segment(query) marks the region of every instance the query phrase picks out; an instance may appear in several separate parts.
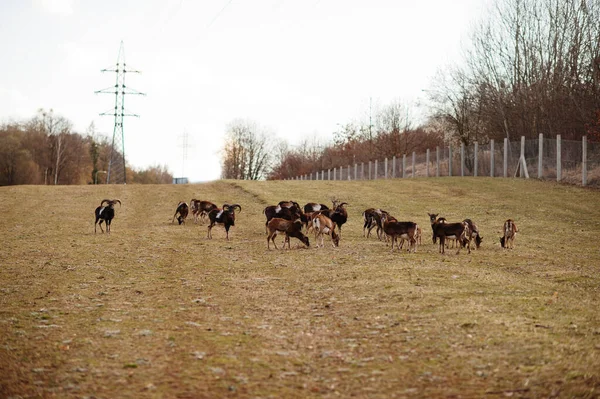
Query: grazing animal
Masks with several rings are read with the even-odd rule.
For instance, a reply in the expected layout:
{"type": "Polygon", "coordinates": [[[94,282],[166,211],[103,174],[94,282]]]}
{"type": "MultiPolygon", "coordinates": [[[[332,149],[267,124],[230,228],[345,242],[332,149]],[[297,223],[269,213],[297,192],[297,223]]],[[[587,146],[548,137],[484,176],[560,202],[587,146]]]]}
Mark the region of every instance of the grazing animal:
{"type": "Polygon", "coordinates": [[[371,232],[376,226],[377,237],[381,240],[383,237],[383,228],[382,219],[384,215],[389,218],[390,216],[388,212],[381,209],[369,208],[363,212],[364,225],[363,226],[363,234],[365,237],[365,228],[366,230],[366,238],[370,237],[371,232]]]}
{"type": "Polygon", "coordinates": [[[178,221],[179,225],[183,224],[189,213],[189,207],[187,203],[183,201],[180,201],[176,209],[175,213],[173,217],[172,222],[173,223],[176,216],[178,221]]]}
{"type": "Polygon", "coordinates": [[[210,222],[207,233],[207,238],[212,239],[212,228],[217,224],[222,224],[226,231],[226,239],[229,240],[228,234],[230,227],[235,225],[235,210],[237,207],[241,213],[242,209],[240,205],[236,204],[231,205],[227,204],[224,204],[222,209],[214,209],[209,212],[208,215],[210,222]]]}
{"type": "Polygon", "coordinates": [[[205,220],[209,212],[215,209],[219,209],[217,205],[209,201],[200,200],[192,199],[190,203],[190,207],[194,218],[194,222],[197,223],[199,219],[202,223],[205,220]]]}
{"type": "Polygon", "coordinates": [[[479,233],[479,231],[477,225],[470,219],[465,219],[463,222],[467,223],[471,232],[471,238],[475,240],[475,243],[476,249],[479,249],[482,241],[483,239],[479,233]]]}
{"type": "Polygon", "coordinates": [[[191,199],[189,206],[189,210],[191,213],[193,217],[194,221],[194,223],[197,223],[199,214],[200,213],[199,206],[200,201],[196,199],[191,199]]]}
{"type": "Polygon", "coordinates": [[[413,222],[409,222],[389,221],[386,215],[382,218],[383,224],[383,230],[387,235],[391,237],[391,250],[394,251],[394,242],[400,251],[401,247],[398,242],[398,238],[405,240],[409,241],[408,248],[409,253],[411,249],[411,246],[416,254],[418,230],[419,228],[417,224],[413,222]]]}
{"type": "Polygon", "coordinates": [[[503,226],[503,235],[500,240],[502,247],[506,249],[514,249],[514,240],[518,231],[518,229],[516,225],[512,219],[507,219],[503,226]]]}
{"type": "MultiPolygon", "coordinates": [[[[414,237],[417,245],[422,245],[421,236],[422,238],[422,230],[420,226],[417,226],[417,229],[414,237]]],[[[402,249],[405,241],[407,241],[403,238],[400,239],[400,244],[399,248],[402,249]]]]}
{"type": "Polygon", "coordinates": [[[331,236],[333,246],[335,247],[339,246],[339,242],[340,238],[335,230],[336,224],[328,217],[322,212],[318,212],[313,217],[313,227],[316,233],[316,237],[317,247],[319,247],[319,243],[318,239],[320,238],[320,246],[323,247],[324,245],[324,235],[326,234],[331,236]]]}
{"type": "MultiPolygon", "coordinates": [[[[440,223],[447,223],[447,222],[446,218],[442,217],[438,218],[438,214],[429,214],[428,212],[433,232],[433,226],[436,221],[440,223]]],[[[445,241],[452,242],[452,248],[456,247],[455,246],[456,240],[455,238],[447,237],[445,241]]],[[[437,238],[434,233],[432,236],[432,240],[434,244],[437,243],[437,238]]],[[[446,248],[450,247],[448,243],[446,243],[446,248]]]]}
{"type": "Polygon", "coordinates": [[[433,236],[433,242],[435,243],[439,237],[439,252],[443,254],[445,253],[445,243],[446,239],[456,239],[459,243],[457,253],[458,254],[463,246],[467,246],[469,254],[471,251],[470,245],[471,239],[471,231],[467,222],[456,223],[447,223],[438,219],[432,224],[433,236]]]}
{"type": "Polygon", "coordinates": [[[302,218],[302,222],[303,222],[306,228],[306,231],[307,235],[310,231],[314,231],[313,222],[314,217],[318,214],[322,212],[320,211],[316,211],[314,212],[304,213],[302,218]]]}
{"type": "Polygon", "coordinates": [[[373,228],[377,227],[376,216],[379,210],[374,208],[367,208],[362,214],[364,223],[363,226],[363,237],[369,237],[373,228]]]}
{"type": "Polygon", "coordinates": [[[322,210],[321,212],[328,217],[335,223],[338,228],[339,232],[338,234],[341,239],[341,231],[342,225],[346,223],[348,218],[347,212],[345,208],[348,204],[346,202],[342,202],[338,204],[338,200],[332,198],[333,205],[334,205],[333,209],[322,210]]]}
{"type": "Polygon", "coordinates": [[[111,199],[103,199],[100,206],[95,209],[95,234],[96,232],[96,225],[98,224],[103,234],[102,223],[105,222],[106,224],[106,230],[107,234],[110,234],[112,219],[115,217],[114,204],[118,202],[121,207],[121,201],[118,199],[109,200],[111,199]],[[105,207],[104,205],[105,201],[106,203],[105,207]]]}
{"type": "Polygon", "coordinates": [[[269,221],[267,225],[269,232],[267,239],[267,246],[269,250],[271,240],[277,250],[278,248],[275,242],[275,238],[278,232],[282,232],[285,233],[285,240],[283,246],[284,250],[286,241],[290,250],[290,237],[298,238],[307,247],[309,247],[309,238],[302,233],[302,222],[297,220],[296,221],[292,221],[281,218],[274,218],[269,221]]]}
{"type": "Polygon", "coordinates": [[[280,218],[292,221],[302,218],[302,213],[300,208],[295,206],[289,207],[282,207],[279,205],[272,205],[264,208],[263,212],[266,218],[265,228],[267,234],[269,233],[268,228],[268,222],[274,218],[280,218]]]}

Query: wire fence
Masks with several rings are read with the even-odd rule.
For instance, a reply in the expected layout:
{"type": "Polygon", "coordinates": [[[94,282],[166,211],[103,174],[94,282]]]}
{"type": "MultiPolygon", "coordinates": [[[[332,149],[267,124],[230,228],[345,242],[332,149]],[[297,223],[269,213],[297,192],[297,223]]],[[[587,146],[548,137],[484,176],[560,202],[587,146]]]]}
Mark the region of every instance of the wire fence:
{"type": "Polygon", "coordinates": [[[437,147],[421,154],[412,153],[350,165],[341,165],[333,169],[319,170],[290,179],[292,180],[363,180],[426,177],[464,176],[518,177],[543,179],[586,186],[600,186],[600,143],[587,141],[586,135],[581,141],[561,140],[560,134],[554,139],[546,139],[541,133],[538,139],[526,140],[523,136],[520,141],[511,142],[506,139],[498,143],[492,140],[486,145],[457,146],[437,147]]]}

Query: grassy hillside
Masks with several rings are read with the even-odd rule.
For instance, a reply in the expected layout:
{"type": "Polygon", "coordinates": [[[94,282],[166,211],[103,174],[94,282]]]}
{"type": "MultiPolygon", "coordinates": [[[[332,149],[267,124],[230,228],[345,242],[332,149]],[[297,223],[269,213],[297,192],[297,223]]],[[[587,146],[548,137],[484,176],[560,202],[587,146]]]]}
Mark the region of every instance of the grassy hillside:
{"type": "Polygon", "coordinates": [[[0,233],[4,243],[0,258],[0,397],[190,398],[425,397],[598,397],[600,390],[600,206],[600,192],[545,182],[479,178],[443,178],[356,182],[288,181],[258,182],[221,181],[209,184],[176,186],[29,186],[0,188],[0,233]],[[291,251],[267,251],[262,208],[282,200],[329,202],[333,196],[350,203],[340,248],[300,249],[293,238],[291,251]],[[412,220],[423,226],[423,244],[415,254],[391,252],[382,241],[362,238],[362,210],[380,206],[402,220],[412,220]],[[206,225],[170,223],[178,202],[195,198],[242,205],[227,243],[222,227],[214,228],[212,241],[206,239],[206,225]],[[484,238],[480,251],[440,254],[431,242],[427,212],[436,212],[454,222],[469,217],[477,223],[484,238]],[[111,234],[94,234],[93,211],[103,198],[120,198],[111,234]],[[498,240],[504,219],[514,218],[520,231],[512,251],[501,250],[498,240]]]}

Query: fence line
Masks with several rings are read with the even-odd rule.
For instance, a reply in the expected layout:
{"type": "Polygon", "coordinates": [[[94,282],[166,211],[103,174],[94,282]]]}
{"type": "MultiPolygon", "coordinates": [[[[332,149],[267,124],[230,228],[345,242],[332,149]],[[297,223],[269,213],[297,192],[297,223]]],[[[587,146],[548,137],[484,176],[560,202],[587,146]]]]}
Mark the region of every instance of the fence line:
{"type": "Polygon", "coordinates": [[[470,146],[461,145],[457,151],[450,143],[447,147],[436,147],[434,152],[427,149],[425,154],[412,153],[409,165],[407,161],[407,154],[402,154],[401,160],[396,157],[372,160],[351,165],[342,165],[290,178],[294,180],[365,180],[425,177],[462,176],[518,177],[527,178],[535,175],[539,179],[555,179],[559,182],[565,182],[584,186],[591,185],[600,186],[600,143],[588,142],[586,135],[579,141],[561,140],[561,136],[557,134],[556,139],[546,139],[539,133],[539,139],[526,140],[523,136],[520,141],[510,142],[505,137],[501,146],[497,146],[494,140],[485,145],[474,144],[470,146]]]}

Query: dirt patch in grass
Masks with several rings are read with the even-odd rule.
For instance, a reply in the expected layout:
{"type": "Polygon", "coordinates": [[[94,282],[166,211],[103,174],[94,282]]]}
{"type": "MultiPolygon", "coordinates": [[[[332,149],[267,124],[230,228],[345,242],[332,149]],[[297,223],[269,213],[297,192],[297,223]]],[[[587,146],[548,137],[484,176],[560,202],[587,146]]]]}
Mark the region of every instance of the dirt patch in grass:
{"type": "Polygon", "coordinates": [[[230,182],[177,186],[20,187],[0,188],[0,200],[4,205],[0,225],[3,242],[0,273],[0,397],[114,398],[313,397],[597,397],[600,384],[599,248],[594,244],[600,231],[600,192],[538,181],[478,178],[443,178],[358,182],[230,182]],[[332,195],[348,203],[349,219],[339,248],[301,249],[294,238],[291,251],[266,250],[263,207],[284,200],[328,203],[332,195]],[[363,238],[361,212],[370,207],[383,207],[401,220],[412,220],[423,226],[423,243],[414,254],[394,252],[375,238],[363,238]],[[214,228],[212,241],[206,239],[206,225],[170,223],[178,201],[194,198],[242,205],[227,243],[223,228],[214,228]],[[441,255],[431,242],[427,212],[436,212],[453,222],[469,217],[478,224],[484,239],[481,250],[441,255]],[[110,235],[93,233],[93,210],[103,198],[120,198],[110,235]],[[498,239],[504,219],[513,218],[520,228],[514,251],[501,250],[498,239]]]}

